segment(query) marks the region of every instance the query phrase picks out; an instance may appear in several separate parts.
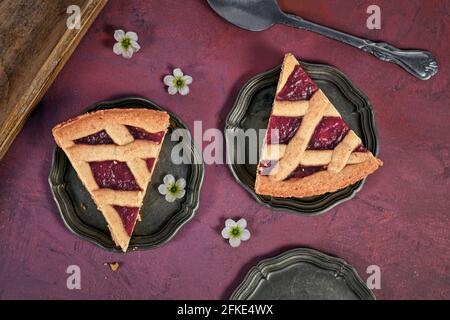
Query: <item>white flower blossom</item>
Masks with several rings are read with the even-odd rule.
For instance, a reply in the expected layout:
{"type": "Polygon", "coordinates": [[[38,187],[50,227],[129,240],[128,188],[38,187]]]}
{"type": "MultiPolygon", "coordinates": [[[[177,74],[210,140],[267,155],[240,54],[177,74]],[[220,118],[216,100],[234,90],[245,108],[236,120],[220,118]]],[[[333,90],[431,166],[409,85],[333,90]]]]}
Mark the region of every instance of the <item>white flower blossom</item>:
{"type": "Polygon", "coordinates": [[[231,219],[227,219],[225,223],[225,227],[221,233],[223,238],[229,240],[229,244],[233,247],[240,247],[241,241],[245,241],[249,240],[251,235],[249,230],[245,228],[247,227],[247,221],[243,218],[236,222],[231,219]]]}
{"type": "Polygon", "coordinates": [[[117,42],[113,48],[113,52],[117,55],[121,55],[127,59],[131,59],[134,53],[138,52],[141,48],[137,41],[138,41],[138,35],[134,32],[129,31],[125,33],[123,30],[115,30],[114,37],[117,42]]]}
{"type": "Polygon", "coordinates": [[[188,86],[192,83],[193,79],[192,77],[188,75],[184,75],[184,74],[180,68],[177,68],[173,70],[173,75],[169,75],[165,76],[163,80],[165,85],[168,86],[168,92],[170,95],[174,95],[178,93],[179,93],[184,96],[185,95],[189,94],[190,90],[188,86]]]}
{"type": "Polygon", "coordinates": [[[174,202],[175,200],[183,198],[185,195],[186,190],[185,192],[186,183],[185,179],[181,178],[177,180],[175,180],[174,176],[173,176],[169,174],[165,176],[163,180],[164,184],[162,184],[158,187],[158,191],[163,195],[165,195],[165,197],[166,201],[170,202],[174,202]]]}

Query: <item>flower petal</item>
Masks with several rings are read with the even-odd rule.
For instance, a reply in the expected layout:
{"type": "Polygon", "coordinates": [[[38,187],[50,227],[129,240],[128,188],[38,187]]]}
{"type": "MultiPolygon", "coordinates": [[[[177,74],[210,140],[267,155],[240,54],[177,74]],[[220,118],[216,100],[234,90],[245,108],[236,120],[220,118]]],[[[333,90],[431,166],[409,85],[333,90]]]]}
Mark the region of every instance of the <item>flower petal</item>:
{"type": "Polygon", "coordinates": [[[159,193],[163,195],[166,195],[167,193],[167,186],[165,184],[161,184],[158,188],[159,193]]]}
{"type": "Polygon", "coordinates": [[[186,189],[185,188],[186,184],[186,180],[183,178],[181,178],[177,180],[176,184],[180,190],[186,189]]]}
{"type": "Polygon", "coordinates": [[[230,237],[230,229],[229,227],[225,227],[222,231],[221,234],[224,239],[229,239],[230,237]]]}
{"type": "Polygon", "coordinates": [[[246,241],[250,239],[251,235],[249,230],[246,229],[244,230],[243,231],[240,238],[242,241],[246,241]]]}
{"type": "Polygon", "coordinates": [[[243,218],[241,218],[237,223],[237,224],[241,229],[245,229],[247,226],[247,221],[243,218]]]}
{"type": "Polygon", "coordinates": [[[173,82],[175,81],[175,77],[172,76],[172,75],[168,75],[164,77],[163,81],[166,86],[173,86],[173,82]]]}
{"type": "Polygon", "coordinates": [[[117,55],[122,55],[124,50],[121,44],[122,43],[117,42],[114,46],[113,48],[113,52],[117,55]]]}
{"type": "Polygon", "coordinates": [[[132,40],[131,41],[131,47],[135,50],[133,51],[138,52],[141,48],[140,46],[136,41],[132,40]]]}
{"type": "Polygon", "coordinates": [[[183,73],[181,69],[179,68],[177,68],[173,70],[173,75],[176,77],[183,77],[184,74],[183,73]]]}
{"type": "Polygon", "coordinates": [[[129,38],[134,41],[138,41],[138,35],[134,32],[130,31],[126,33],[125,36],[129,38]]]}
{"type": "Polygon", "coordinates": [[[175,178],[171,174],[167,174],[163,179],[163,181],[166,186],[166,187],[175,182],[175,178]]]}
{"type": "Polygon", "coordinates": [[[167,201],[171,203],[175,201],[176,199],[174,196],[169,193],[168,194],[167,193],[165,197],[166,201],[167,201]]]}
{"type": "Polygon", "coordinates": [[[229,241],[230,245],[234,248],[239,247],[241,243],[241,240],[238,238],[230,238],[229,241]]]}
{"type": "Polygon", "coordinates": [[[134,53],[133,49],[131,47],[127,48],[129,49],[123,50],[122,55],[123,57],[127,59],[131,59],[134,53]]]}
{"type": "Polygon", "coordinates": [[[175,197],[178,199],[182,199],[185,195],[186,191],[183,189],[184,190],[180,190],[176,193],[175,197]]]}
{"type": "Polygon", "coordinates": [[[185,82],[185,84],[190,85],[192,83],[193,79],[191,76],[185,75],[182,77],[185,82]]]}
{"type": "Polygon", "coordinates": [[[176,87],[174,86],[169,86],[168,88],[168,92],[170,95],[174,95],[177,94],[178,91],[176,87]]]}
{"type": "Polygon", "coordinates": [[[225,226],[231,228],[231,227],[235,227],[237,225],[235,221],[231,219],[227,219],[225,222],[225,226]]]}
{"type": "Polygon", "coordinates": [[[178,92],[183,96],[184,96],[188,95],[190,91],[188,86],[186,85],[184,85],[184,86],[178,89],[178,92]]]}
{"type": "Polygon", "coordinates": [[[115,30],[114,35],[115,40],[119,42],[125,37],[125,32],[123,30],[119,29],[117,30],[115,30]]]}

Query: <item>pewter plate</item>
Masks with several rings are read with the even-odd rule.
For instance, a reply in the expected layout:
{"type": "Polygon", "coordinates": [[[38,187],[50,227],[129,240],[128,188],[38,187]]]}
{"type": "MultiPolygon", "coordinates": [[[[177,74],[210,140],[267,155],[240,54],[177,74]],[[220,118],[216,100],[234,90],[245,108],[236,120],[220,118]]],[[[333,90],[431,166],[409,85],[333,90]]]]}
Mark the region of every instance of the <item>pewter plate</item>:
{"type": "MultiPolygon", "coordinates": [[[[170,116],[170,127],[163,143],[158,161],[145,197],[141,213],[142,221],[137,223],[128,250],[135,250],[155,248],[167,243],[177,232],[182,226],[192,219],[199,205],[199,197],[204,175],[204,168],[201,162],[201,156],[191,141],[189,133],[183,132],[178,141],[171,141],[171,134],[176,129],[187,129],[186,125],[173,113],[168,112],[170,116]],[[162,182],[164,175],[169,173],[178,178],[184,177],[187,181],[186,190],[186,196],[180,201],[169,203],[159,193],[157,189],[162,182]],[[174,165],[171,160],[171,149],[179,142],[183,143],[185,147],[191,153],[183,155],[195,160],[189,164],[174,165]]],[[[51,191],[58,206],[62,218],[66,226],[74,233],[80,237],[110,251],[121,252],[112,240],[105,220],[99,211],[62,150],[56,146],[53,156],[53,161],[49,177],[51,191]]],[[[86,111],[93,111],[102,109],[123,108],[144,108],[162,110],[163,109],[147,99],[133,97],[114,101],[98,103],[86,111]]]]}
{"type": "MultiPolygon", "coordinates": [[[[303,67],[336,107],[346,122],[361,138],[366,147],[374,154],[378,155],[378,138],[372,106],[365,95],[360,92],[342,72],[330,66],[310,63],[301,63],[303,67]]],[[[323,213],[337,205],[354,197],[364,184],[364,180],[339,191],[309,198],[283,198],[257,195],[254,190],[256,175],[256,164],[249,163],[239,164],[237,160],[239,153],[248,154],[249,144],[241,141],[231,144],[228,137],[227,142],[227,160],[231,171],[238,183],[242,185],[259,203],[270,208],[305,215],[317,215],[323,213]]],[[[232,109],[227,117],[225,129],[230,133],[251,129],[266,129],[270,115],[281,68],[280,65],[274,69],[256,76],[247,82],[241,90],[232,109]]],[[[260,146],[263,141],[258,141],[260,146]]]]}
{"type": "Polygon", "coordinates": [[[248,272],[244,280],[232,294],[230,300],[376,300],[375,296],[358,275],[355,269],[342,259],[330,256],[312,249],[298,248],[286,252],[278,256],[260,262],[248,272]]]}

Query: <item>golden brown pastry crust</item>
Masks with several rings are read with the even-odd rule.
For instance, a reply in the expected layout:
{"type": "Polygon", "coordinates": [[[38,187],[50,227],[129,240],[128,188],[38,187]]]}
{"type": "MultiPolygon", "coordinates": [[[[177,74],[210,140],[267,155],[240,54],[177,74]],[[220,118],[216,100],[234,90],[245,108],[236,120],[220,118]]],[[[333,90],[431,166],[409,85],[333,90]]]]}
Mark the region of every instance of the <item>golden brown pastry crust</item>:
{"type": "Polygon", "coordinates": [[[52,129],[52,132],[57,144],[61,147],[72,146],[74,140],[96,133],[107,128],[108,133],[117,145],[124,145],[134,140],[123,125],[129,125],[141,128],[151,133],[166,131],[170,118],[166,112],[146,109],[136,109],[111,109],[98,111],[84,114],[59,124],[52,129]]]}
{"type": "Polygon", "coordinates": [[[75,170],[92,197],[98,208],[106,219],[113,240],[123,251],[127,250],[130,238],[123,225],[121,218],[113,206],[141,207],[148,185],[157,162],[162,143],[145,140],[135,140],[128,130],[126,125],[141,128],[150,133],[166,132],[169,125],[170,116],[165,112],[145,109],[109,109],[86,114],[69,120],[54,127],[52,132],[56,142],[66,154],[75,170]],[[99,188],[93,176],[89,162],[94,161],[105,161],[112,160],[126,162],[137,183],[142,190],[138,191],[122,191],[99,188]],[[75,144],[74,140],[94,134],[103,130],[106,131],[115,144],[105,145],[83,145],[75,144]],[[147,158],[154,158],[155,160],[152,170],[148,169],[146,162],[147,158]]]}
{"type": "Polygon", "coordinates": [[[362,163],[351,165],[347,165],[343,170],[336,174],[328,171],[322,171],[303,178],[295,178],[282,181],[277,181],[271,176],[262,176],[258,174],[256,178],[255,189],[257,194],[279,197],[292,197],[301,198],[319,195],[340,190],[361,180],[378,169],[383,163],[373,156],[371,159],[362,163]]]}
{"type": "MultiPolygon", "coordinates": [[[[334,154],[334,150],[309,150],[305,151],[301,160],[300,165],[305,166],[328,166],[332,160],[334,154]]],[[[268,161],[277,161],[282,158],[285,152],[286,145],[281,145],[273,144],[271,145],[265,145],[262,151],[261,155],[261,159],[268,161]]],[[[373,155],[369,152],[352,152],[349,156],[345,164],[358,164],[365,161],[369,160],[373,155]]]]}

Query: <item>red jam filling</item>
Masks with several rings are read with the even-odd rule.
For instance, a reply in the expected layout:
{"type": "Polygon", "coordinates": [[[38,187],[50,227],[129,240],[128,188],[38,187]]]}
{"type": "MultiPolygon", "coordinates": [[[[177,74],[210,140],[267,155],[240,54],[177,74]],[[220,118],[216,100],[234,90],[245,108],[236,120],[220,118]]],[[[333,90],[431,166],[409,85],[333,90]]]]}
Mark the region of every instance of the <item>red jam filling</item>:
{"type": "MultiPolygon", "coordinates": [[[[346,123],[339,117],[324,117],[316,128],[312,136],[307,149],[310,150],[333,150],[342,140],[350,130],[346,123]]],[[[294,117],[272,116],[269,122],[266,140],[266,144],[288,144],[299,128],[302,121],[302,117],[294,117]]]]}
{"type": "MultiPolygon", "coordinates": [[[[78,139],[74,140],[74,144],[87,144],[91,145],[110,144],[114,144],[114,142],[105,130],[103,130],[88,136],[78,139]]],[[[139,140],[146,140],[153,141],[159,144],[163,139],[165,132],[150,133],[140,128],[131,126],[127,126],[128,129],[133,138],[139,140]]]]}
{"type": "Polygon", "coordinates": [[[270,175],[271,172],[277,161],[269,160],[261,160],[259,166],[259,174],[263,176],[267,176],[270,175]]]}
{"type": "Polygon", "coordinates": [[[302,121],[302,117],[290,117],[276,116],[272,116],[269,122],[267,135],[266,140],[266,144],[286,144],[290,141],[297,131],[300,126],[302,121]]]}
{"type": "Polygon", "coordinates": [[[148,170],[151,172],[154,166],[155,162],[155,158],[150,158],[146,159],[146,162],[148,170]]]}
{"type": "Polygon", "coordinates": [[[311,175],[320,171],[322,171],[326,170],[326,167],[324,166],[307,166],[307,167],[299,165],[295,170],[294,170],[288,178],[288,179],[293,178],[303,178],[311,175]]]}
{"type": "Polygon", "coordinates": [[[276,100],[283,101],[288,101],[309,100],[312,96],[318,89],[317,85],[298,64],[294,69],[294,70],[289,77],[285,85],[276,97],[276,100]]]}
{"type": "MultiPolygon", "coordinates": [[[[326,166],[303,166],[299,165],[294,171],[287,179],[296,178],[303,178],[311,175],[317,172],[326,170],[326,166]]],[[[259,166],[259,174],[263,176],[269,176],[271,173],[277,162],[278,161],[268,160],[261,160],[259,166]]]]}
{"type": "Polygon", "coordinates": [[[362,153],[368,152],[367,148],[365,146],[361,144],[353,151],[356,152],[364,152],[362,153]]]}
{"type": "Polygon", "coordinates": [[[128,235],[131,236],[135,223],[139,210],[139,208],[133,207],[132,207],[113,206],[121,218],[124,227],[128,235]]]}
{"type": "Polygon", "coordinates": [[[74,140],[74,143],[77,144],[99,145],[104,144],[114,144],[114,142],[105,130],[103,130],[88,136],[78,139],[74,140]]]}
{"type": "Polygon", "coordinates": [[[346,123],[342,119],[338,117],[324,117],[316,128],[314,133],[309,143],[308,148],[310,150],[333,150],[343,139],[347,134],[350,129],[346,123]]]}
{"type": "Polygon", "coordinates": [[[165,132],[150,133],[141,128],[139,128],[131,126],[127,126],[128,129],[130,133],[134,138],[134,139],[141,140],[148,140],[153,141],[159,144],[162,140],[164,136],[165,132]]]}
{"type": "Polygon", "coordinates": [[[140,191],[141,189],[137,183],[133,175],[125,162],[113,161],[102,161],[98,162],[89,162],[94,178],[97,184],[101,188],[106,188],[115,190],[126,191],[140,191]]]}

